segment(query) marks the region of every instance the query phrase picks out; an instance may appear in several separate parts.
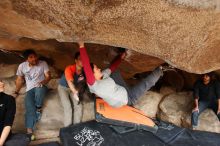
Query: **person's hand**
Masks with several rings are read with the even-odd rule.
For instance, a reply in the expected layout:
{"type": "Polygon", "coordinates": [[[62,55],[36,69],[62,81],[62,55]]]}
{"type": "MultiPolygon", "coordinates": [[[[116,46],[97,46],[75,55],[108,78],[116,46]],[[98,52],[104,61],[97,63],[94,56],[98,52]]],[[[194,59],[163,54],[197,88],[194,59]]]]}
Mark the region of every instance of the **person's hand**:
{"type": "Polygon", "coordinates": [[[125,53],[124,51],[121,55],[121,59],[125,59],[125,58],[127,55],[126,51],[125,53]]]}
{"type": "Polygon", "coordinates": [[[198,106],[196,107],[191,111],[193,112],[197,112],[195,111],[199,112],[199,110],[198,106]]]}
{"type": "Polygon", "coordinates": [[[83,48],[84,46],[84,42],[83,41],[79,41],[78,44],[80,48],[83,48]]]}
{"type": "Polygon", "coordinates": [[[43,84],[41,82],[37,84],[36,87],[43,87],[43,84]]]}

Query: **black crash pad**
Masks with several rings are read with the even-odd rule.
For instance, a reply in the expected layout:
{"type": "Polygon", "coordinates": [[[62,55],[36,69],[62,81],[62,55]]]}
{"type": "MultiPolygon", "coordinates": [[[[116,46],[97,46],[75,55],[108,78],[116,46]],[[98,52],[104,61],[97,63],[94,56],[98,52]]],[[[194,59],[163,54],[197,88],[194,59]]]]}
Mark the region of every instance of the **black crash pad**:
{"type": "Polygon", "coordinates": [[[90,122],[81,123],[76,125],[63,128],[60,131],[60,135],[61,141],[64,146],[220,146],[220,134],[208,132],[198,131],[194,131],[187,129],[178,127],[168,123],[162,122],[158,122],[158,130],[156,134],[146,131],[142,130],[138,130],[122,134],[118,133],[112,129],[110,125],[96,122],[97,121],[88,121],[90,122]]]}

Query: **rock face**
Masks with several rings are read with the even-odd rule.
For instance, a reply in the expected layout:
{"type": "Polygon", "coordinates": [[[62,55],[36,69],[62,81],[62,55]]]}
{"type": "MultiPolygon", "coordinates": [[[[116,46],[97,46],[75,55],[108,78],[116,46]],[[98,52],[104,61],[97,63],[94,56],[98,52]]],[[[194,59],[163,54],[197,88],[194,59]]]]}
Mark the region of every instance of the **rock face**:
{"type": "MultiPolygon", "coordinates": [[[[181,69],[189,72],[202,73],[220,69],[220,59],[219,55],[220,39],[220,5],[218,0],[196,0],[192,1],[186,0],[153,0],[149,1],[133,0],[82,0],[66,1],[62,0],[56,1],[43,0],[39,1],[27,0],[1,0],[0,5],[0,47],[7,50],[16,49],[8,47],[6,42],[10,42],[11,39],[16,41],[24,37],[32,38],[38,40],[55,39],[64,42],[72,42],[76,41],[80,38],[88,42],[108,45],[113,46],[119,46],[134,50],[141,53],[157,57],[168,62],[181,69]]],[[[142,57],[143,63],[145,62],[142,57]]]]}

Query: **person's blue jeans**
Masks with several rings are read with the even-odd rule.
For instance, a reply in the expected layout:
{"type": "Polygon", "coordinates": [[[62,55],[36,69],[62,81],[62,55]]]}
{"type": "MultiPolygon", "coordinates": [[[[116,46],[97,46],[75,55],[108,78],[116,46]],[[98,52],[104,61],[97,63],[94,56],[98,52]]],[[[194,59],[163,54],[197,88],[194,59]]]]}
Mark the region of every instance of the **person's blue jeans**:
{"type": "Polygon", "coordinates": [[[5,146],[28,146],[28,145],[30,142],[30,140],[26,134],[11,134],[7,139],[4,145],[5,146]]]}
{"type": "Polygon", "coordinates": [[[128,87],[124,80],[123,79],[119,71],[116,71],[111,74],[111,77],[115,82],[117,84],[124,87],[127,90],[128,94],[128,105],[134,105],[135,103],[138,99],[140,97],[147,91],[156,84],[156,82],[161,78],[159,77],[163,76],[163,72],[160,68],[156,68],[153,72],[141,81],[136,85],[132,87],[128,87]]]}
{"type": "Polygon", "coordinates": [[[25,106],[26,110],[25,115],[25,124],[26,128],[29,128],[34,129],[34,127],[38,119],[37,110],[38,109],[40,109],[42,107],[44,99],[46,95],[47,91],[47,87],[45,86],[41,87],[36,87],[30,90],[26,93],[25,102],[25,106]]]}
{"type": "Polygon", "coordinates": [[[199,101],[199,106],[198,104],[199,108],[199,111],[196,111],[192,112],[191,119],[191,123],[193,127],[199,126],[198,125],[198,120],[199,116],[202,112],[208,108],[212,109],[216,114],[219,120],[220,120],[220,114],[217,114],[218,107],[218,103],[213,101],[214,102],[204,101],[199,101]]]}

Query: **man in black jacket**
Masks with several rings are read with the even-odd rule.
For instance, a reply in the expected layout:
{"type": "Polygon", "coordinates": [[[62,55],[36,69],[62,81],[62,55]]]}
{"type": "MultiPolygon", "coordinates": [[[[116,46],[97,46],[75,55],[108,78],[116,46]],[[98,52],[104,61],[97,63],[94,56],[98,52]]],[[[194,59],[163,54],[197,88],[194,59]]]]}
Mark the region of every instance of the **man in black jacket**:
{"type": "Polygon", "coordinates": [[[11,96],[4,93],[4,84],[1,80],[0,82],[0,146],[27,146],[30,140],[29,139],[26,135],[20,134],[12,134],[11,131],[16,111],[16,106],[15,99],[11,96]]]}
{"type": "Polygon", "coordinates": [[[193,111],[192,109],[192,114],[191,118],[192,128],[195,129],[198,125],[198,118],[199,116],[205,109],[210,108],[215,112],[219,120],[220,120],[220,84],[217,80],[213,80],[212,78],[212,74],[210,73],[208,73],[203,75],[201,80],[199,80],[195,83],[194,90],[194,101],[195,105],[193,111]]]}

